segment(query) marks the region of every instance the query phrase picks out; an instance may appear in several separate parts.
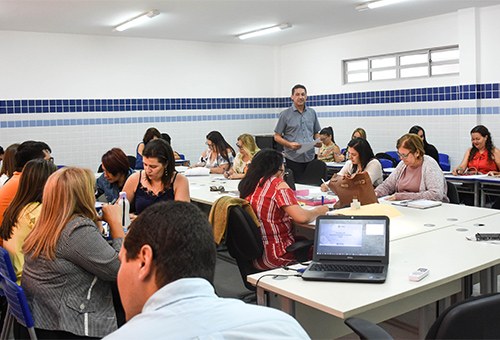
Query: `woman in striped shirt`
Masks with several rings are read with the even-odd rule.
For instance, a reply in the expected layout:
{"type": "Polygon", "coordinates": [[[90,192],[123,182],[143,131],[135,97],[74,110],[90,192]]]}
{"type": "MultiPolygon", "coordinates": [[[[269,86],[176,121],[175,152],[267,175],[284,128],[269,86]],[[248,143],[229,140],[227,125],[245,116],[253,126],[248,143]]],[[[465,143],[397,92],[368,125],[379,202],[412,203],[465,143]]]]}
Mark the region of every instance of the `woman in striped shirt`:
{"type": "Polygon", "coordinates": [[[318,206],[311,210],[306,210],[300,207],[293,191],[283,179],[285,170],[282,154],[272,149],[264,149],[257,153],[250,164],[246,175],[239,185],[240,197],[248,200],[260,221],[260,230],[263,238],[264,250],[262,258],[255,260],[253,264],[258,269],[269,269],[287,265],[296,261],[292,253],[287,252],[286,248],[295,242],[295,236],[293,235],[292,220],[297,223],[308,223],[320,215],[325,214],[328,210],[328,206],[318,206]]]}

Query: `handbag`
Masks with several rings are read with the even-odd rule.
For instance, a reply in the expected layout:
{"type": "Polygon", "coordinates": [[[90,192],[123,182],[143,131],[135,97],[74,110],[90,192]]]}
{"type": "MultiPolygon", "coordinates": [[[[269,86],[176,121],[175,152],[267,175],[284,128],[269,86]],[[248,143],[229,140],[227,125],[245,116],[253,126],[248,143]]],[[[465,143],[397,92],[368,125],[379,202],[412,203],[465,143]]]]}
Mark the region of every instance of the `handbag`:
{"type": "Polygon", "coordinates": [[[353,175],[349,178],[335,174],[330,180],[328,185],[331,190],[338,196],[339,200],[334,206],[336,209],[345,207],[350,205],[354,198],[357,198],[361,205],[365,205],[379,202],[378,201],[369,174],[366,172],[361,172],[353,175]]]}

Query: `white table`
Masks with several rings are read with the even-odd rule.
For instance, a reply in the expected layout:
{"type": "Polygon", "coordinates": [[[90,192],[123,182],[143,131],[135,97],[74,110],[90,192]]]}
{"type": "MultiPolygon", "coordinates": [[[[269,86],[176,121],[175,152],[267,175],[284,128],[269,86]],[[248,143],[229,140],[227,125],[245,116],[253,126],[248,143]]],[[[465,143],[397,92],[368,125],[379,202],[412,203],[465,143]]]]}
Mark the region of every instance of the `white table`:
{"type": "Polygon", "coordinates": [[[224,195],[231,195],[236,196],[234,192],[238,190],[238,185],[241,180],[233,180],[227,179],[221,174],[211,174],[208,176],[191,176],[187,177],[189,182],[190,197],[192,201],[208,205],[212,205],[216,200],[224,195]],[[226,191],[229,191],[229,193],[220,192],[216,191],[210,191],[210,186],[217,186],[215,187],[223,186],[226,191]]]}
{"type": "MultiPolygon", "coordinates": [[[[462,291],[463,278],[495,266],[500,263],[500,256],[498,256],[498,245],[467,241],[464,232],[457,231],[457,225],[450,225],[430,232],[422,233],[392,241],[390,245],[390,262],[387,280],[384,284],[340,283],[315,282],[305,281],[298,277],[289,277],[285,280],[277,280],[270,277],[264,277],[259,282],[258,291],[259,303],[263,303],[262,299],[264,290],[277,294],[282,298],[282,309],[293,314],[312,338],[338,337],[351,332],[343,324],[343,319],[353,316],[362,317],[377,323],[429,304],[462,291]],[[422,281],[417,283],[408,281],[408,273],[420,267],[430,268],[430,275],[422,281]]],[[[281,269],[250,275],[247,280],[253,284],[264,274],[291,274],[281,269]]],[[[500,219],[500,214],[484,217],[485,222],[500,219]]],[[[463,207],[463,209],[478,209],[473,207],[463,207]]]]}

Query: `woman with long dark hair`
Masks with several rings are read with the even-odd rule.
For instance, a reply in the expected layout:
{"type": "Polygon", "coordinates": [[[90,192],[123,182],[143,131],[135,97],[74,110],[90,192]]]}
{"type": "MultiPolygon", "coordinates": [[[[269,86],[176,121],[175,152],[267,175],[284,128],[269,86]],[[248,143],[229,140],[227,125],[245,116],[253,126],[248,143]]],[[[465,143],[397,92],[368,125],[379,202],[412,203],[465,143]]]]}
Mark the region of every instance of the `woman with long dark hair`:
{"type": "Polygon", "coordinates": [[[28,162],[24,167],[20,180],[19,187],[13,200],[4,213],[4,217],[0,229],[0,234],[3,241],[3,246],[9,253],[19,285],[24,263],[24,255],[22,251],[22,247],[26,238],[32,230],[34,225],[40,214],[42,206],[42,196],[44,187],[47,180],[50,175],[58,169],[53,162],[42,159],[35,159],[28,162]]]}
{"type": "Polygon", "coordinates": [[[235,150],[231,146],[224,138],[220,132],[216,131],[212,131],[206,135],[206,144],[209,148],[203,152],[201,156],[200,161],[196,166],[209,168],[211,173],[222,174],[230,169],[231,165],[236,154],[235,150]]]}
{"type": "Polygon", "coordinates": [[[2,161],[2,165],[0,171],[0,187],[2,187],[12,176],[14,172],[16,167],[15,162],[15,156],[17,149],[20,144],[15,143],[7,147],[4,153],[4,156],[2,161]]]}
{"type": "Polygon", "coordinates": [[[143,156],[144,170],[136,172],[129,177],[124,185],[123,190],[127,193],[127,197],[130,202],[131,212],[138,214],[142,212],[146,207],[157,202],[171,200],[183,201],[190,202],[189,189],[189,184],[187,178],[175,170],[175,161],[173,151],[170,145],[162,139],[156,139],[149,142],[144,149],[143,156]]]}
{"type": "Polygon", "coordinates": [[[494,146],[491,134],[485,126],[481,125],[477,125],[470,131],[471,137],[472,147],[467,150],[462,161],[458,167],[453,170],[453,174],[456,175],[464,174],[468,170],[472,170],[476,173],[486,174],[490,172],[495,172],[500,170],[500,150],[494,146]]]}
{"type": "Polygon", "coordinates": [[[335,142],[334,136],[334,132],[332,127],[324,127],[319,133],[319,137],[322,143],[322,144],[318,152],[318,159],[325,162],[342,162],[344,159],[340,152],[340,148],[335,142]]]}
{"type": "MultiPolygon", "coordinates": [[[[383,174],[381,164],[375,157],[372,149],[368,141],[362,138],[354,138],[348,144],[348,153],[350,158],[338,173],[338,175],[349,177],[357,173],[364,172],[368,172],[374,188],[383,182],[383,174]]],[[[327,182],[321,185],[321,191],[328,191],[328,187],[327,182]]]]}
{"type": "Polygon", "coordinates": [[[260,222],[259,227],[262,235],[264,250],[262,257],[254,261],[253,265],[259,269],[269,269],[287,265],[295,261],[294,254],[287,252],[286,248],[295,242],[295,237],[293,233],[292,220],[297,223],[308,223],[320,215],[325,214],[328,210],[328,206],[319,206],[309,210],[304,209],[299,205],[294,193],[283,179],[284,171],[283,155],[278,151],[271,149],[263,149],[257,153],[250,164],[246,175],[239,184],[240,197],[249,201],[260,222]]]}
{"type": "Polygon", "coordinates": [[[424,148],[425,154],[433,158],[439,165],[439,156],[438,151],[435,147],[434,145],[428,143],[424,129],[420,126],[416,125],[409,130],[409,133],[412,133],[418,135],[422,140],[424,144],[424,148]]]}

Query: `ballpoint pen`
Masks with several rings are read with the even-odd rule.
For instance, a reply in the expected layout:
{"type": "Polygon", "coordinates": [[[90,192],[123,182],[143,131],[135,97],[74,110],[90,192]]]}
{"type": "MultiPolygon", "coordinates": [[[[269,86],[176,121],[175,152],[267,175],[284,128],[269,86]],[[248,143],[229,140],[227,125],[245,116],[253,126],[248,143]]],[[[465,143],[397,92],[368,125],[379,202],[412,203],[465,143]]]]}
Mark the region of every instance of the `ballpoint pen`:
{"type": "Polygon", "coordinates": [[[321,180],[325,185],[327,188],[327,192],[329,192],[335,195],[335,193],[329,188],[327,183],[326,182],[322,177],[321,180]]]}

